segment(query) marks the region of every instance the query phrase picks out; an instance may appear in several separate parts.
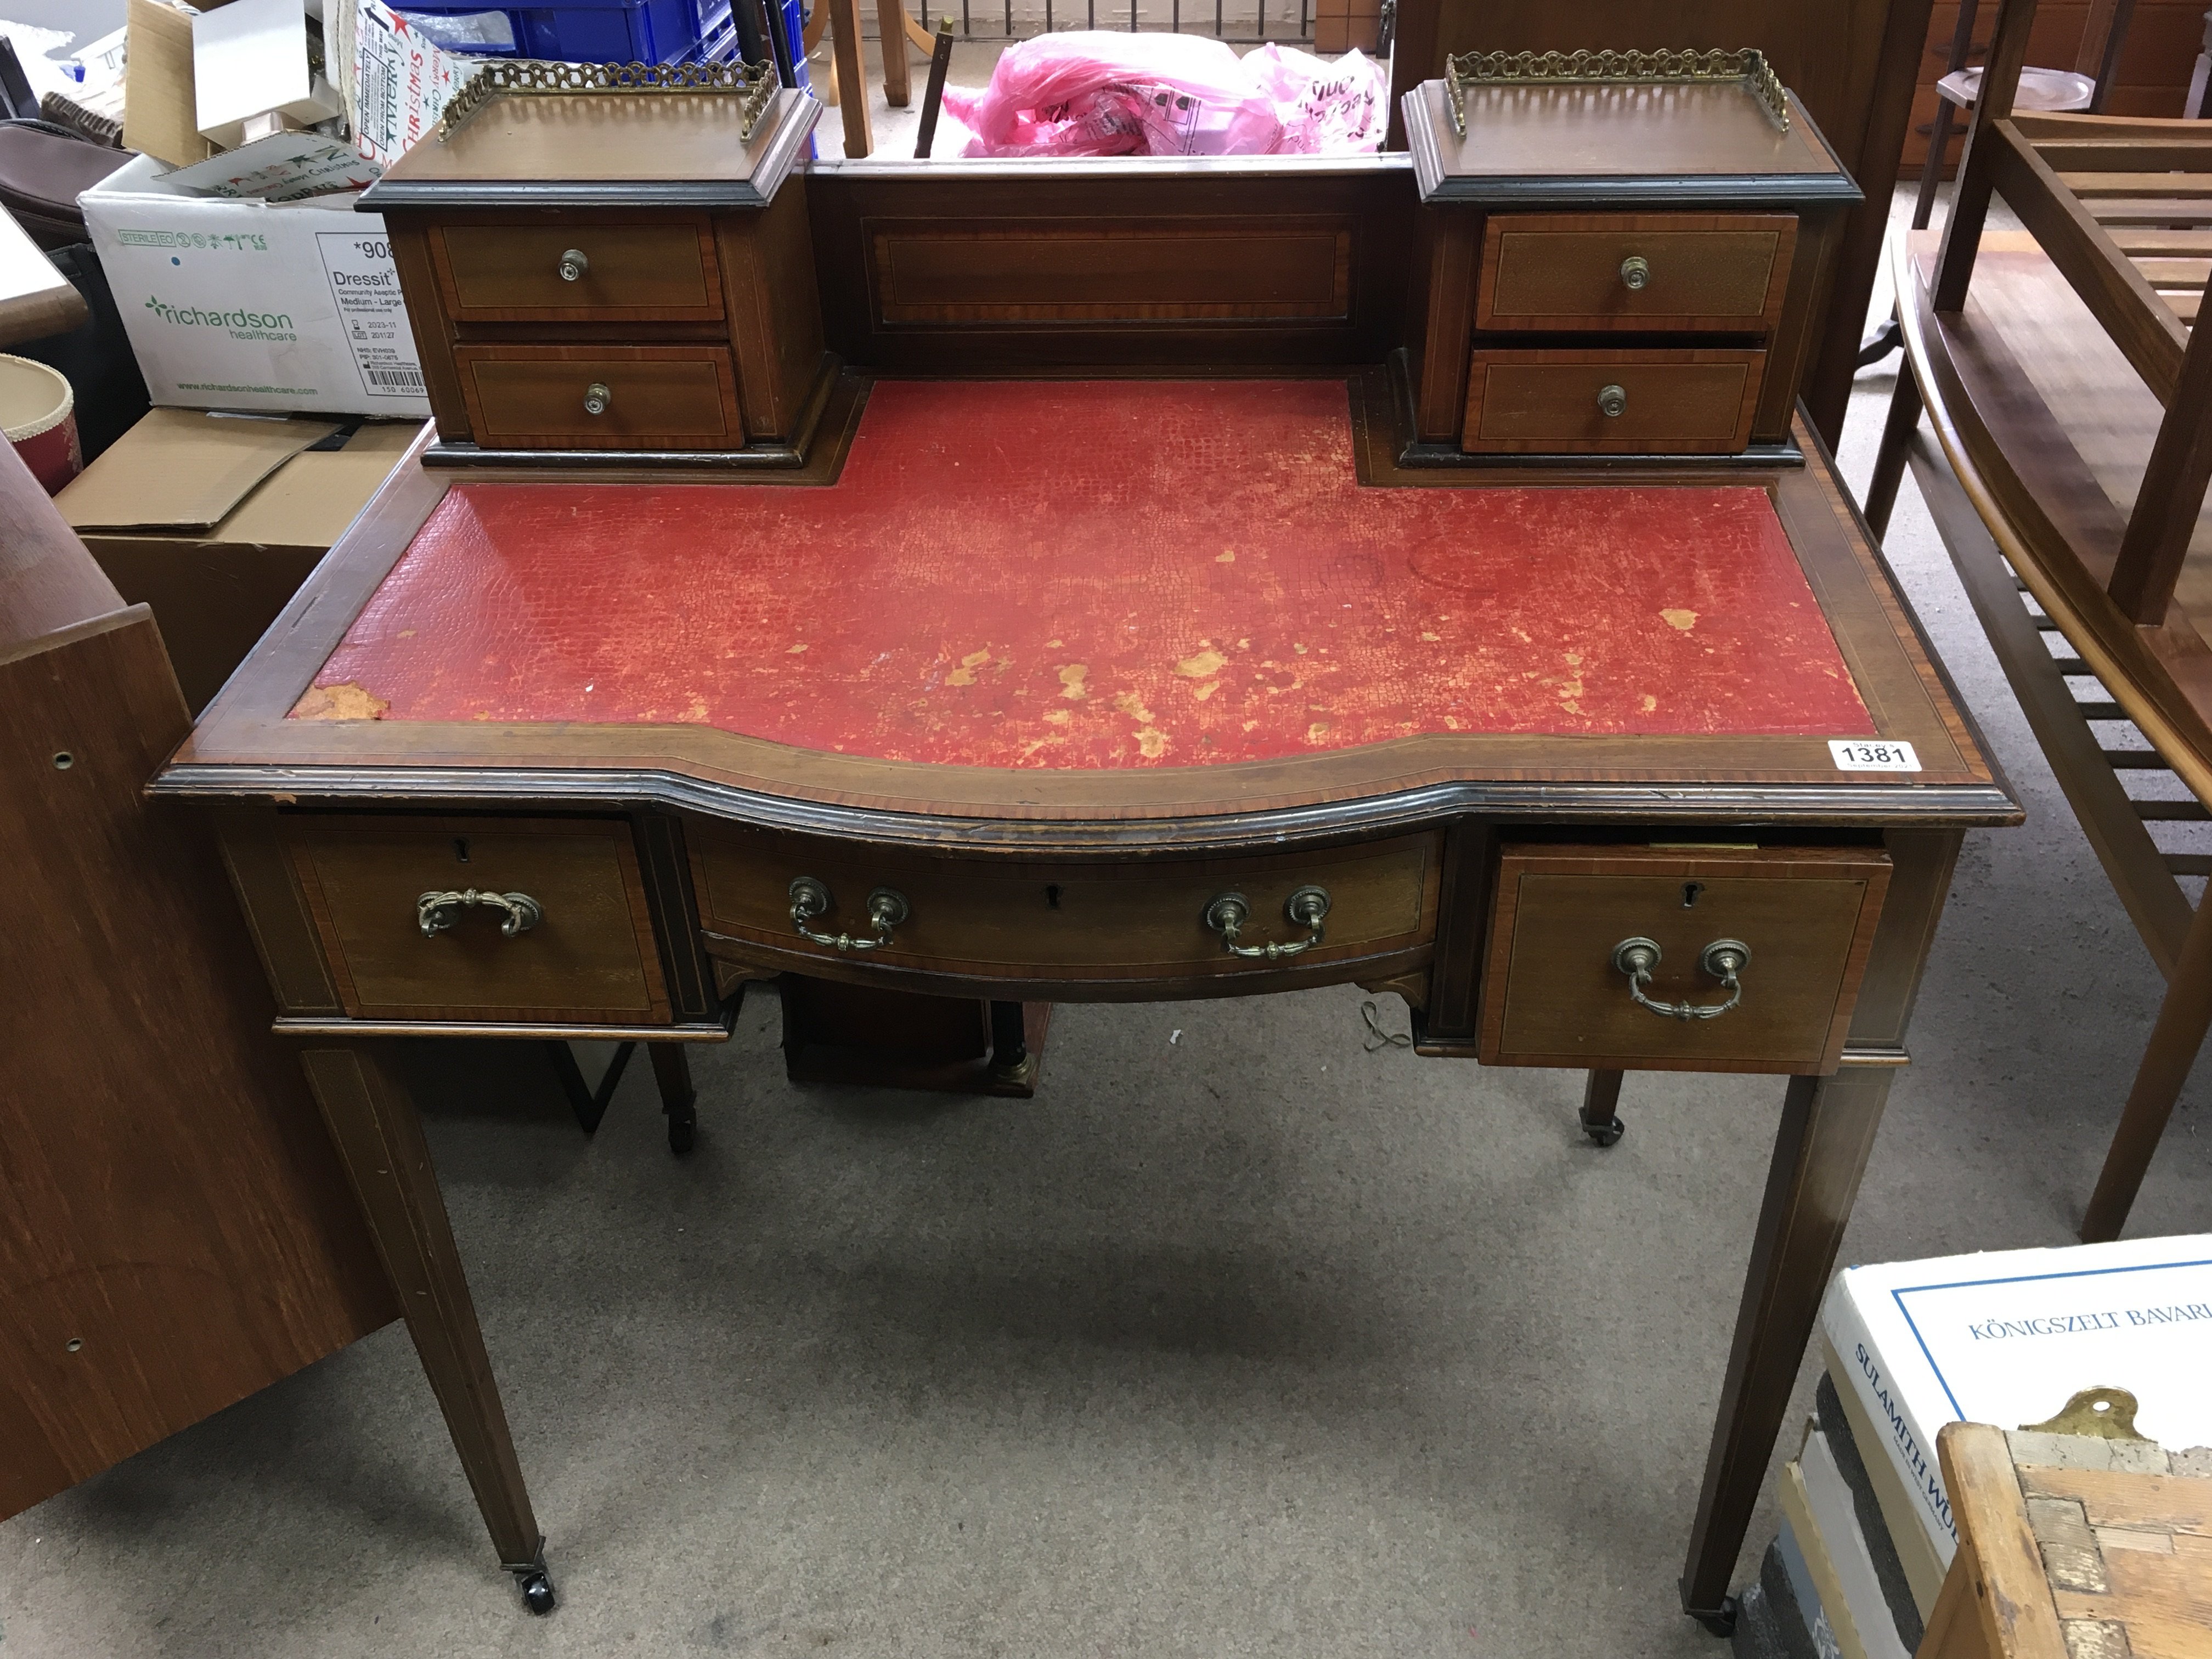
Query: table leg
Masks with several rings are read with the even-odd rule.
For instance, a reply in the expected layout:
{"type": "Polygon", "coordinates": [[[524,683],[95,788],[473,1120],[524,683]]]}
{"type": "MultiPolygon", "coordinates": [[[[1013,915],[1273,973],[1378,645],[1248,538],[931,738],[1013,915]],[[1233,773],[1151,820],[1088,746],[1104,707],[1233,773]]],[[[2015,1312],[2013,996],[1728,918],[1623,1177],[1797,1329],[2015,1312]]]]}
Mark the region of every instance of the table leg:
{"type": "Polygon", "coordinates": [[[690,1152],[696,1143],[696,1091],[692,1084],[684,1043],[656,1042],[647,1044],[663,1110],[667,1118],[668,1143],[672,1152],[680,1155],[690,1152]]]}
{"type": "Polygon", "coordinates": [[[2081,1228],[2085,1243],[2117,1240],[2212,1021],[2212,902],[2198,903],[2081,1228]]]}
{"type": "Polygon", "coordinates": [[[526,1605],[535,1613],[550,1612],[555,1601],[538,1528],[414,1101],[391,1064],[387,1044],[362,1041],[305,1048],[301,1062],[402,1308],[416,1349],[503,1566],[518,1577],[526,1605]]]}
{"type": "Polygon", "coordinates": [[[1735,1609],[1729,1586],[1886,1102],[1893,1067],[1850,1065],[1831,1077],[1790,1079],[1760,1214],[1680,1590],[1685,1610],[1719,1634],[1732,1629],[1735,1609]]]}
{"type": "Polygon", "coordinates": [[[1616,1070],[1592,1070],[1588,1073],[1583,1100],[1578,1117],[1582,1129],[1600,1147],[1608,1147],[1617,1143],[1626,1132],[1616,1109],[1626,1073],[1616,1070]]]}

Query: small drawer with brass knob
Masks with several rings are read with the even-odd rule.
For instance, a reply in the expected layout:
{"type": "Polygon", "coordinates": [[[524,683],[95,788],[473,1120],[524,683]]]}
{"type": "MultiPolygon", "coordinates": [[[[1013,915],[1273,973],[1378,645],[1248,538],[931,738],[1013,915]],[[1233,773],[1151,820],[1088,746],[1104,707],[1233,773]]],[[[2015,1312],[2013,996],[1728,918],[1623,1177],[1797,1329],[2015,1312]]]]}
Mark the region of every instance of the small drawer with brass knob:
{"type": "Polygon", "coordinates": [[[1889,856],[1872,848],[1699,845],[1507,846],[1500,853],[1483,981],[1478,1054],[1484,1062],[1618,1070],[1686,1069],[1821,1074],[1838,1066],[1890,876],[1889,856]]]}
{"type": "Polygon", "coordinates": [[[1746,449],[1762,385],[1766,354],[1759,349],[1479,349],[1472,355],[1462,446],[1467,453],[1726,454],[1746,449]]]}
{"type": "Polygon", "coordinates": [[[743,446],[743,428],[734,363],[729,351],[712,345],[647,346],[460,345],[453,352],[474,430],[481,444],[522,448],[710,450],[743,446]]]}
{"type": "Polygon", "coordinates": [[[670,1023],[670,1003],[629,824],[619,819],[400,818],[365,814],[301,813],[284,817],[281,833],[326,966],[345,1012],[355,1018],[653,1025],[670,1023]]]}
{"type": "Polygon", "coordinates": [[[1495,214],[1486,227],[1474,325],[1481,331],[1771,332],[1779,319],[1796,246],[1797,219],[1791,214],[1495,214]]]}
{"type": "Polygon", "coordinates": [[[568,222],[542,224],[447,224],[434,230],[428,240],[442,296],[454,321],[465,323],[557,322],[714,322],[724,314],[721,275],[714,239],[706,220],[663,219],[650,222],[568,222]]]}

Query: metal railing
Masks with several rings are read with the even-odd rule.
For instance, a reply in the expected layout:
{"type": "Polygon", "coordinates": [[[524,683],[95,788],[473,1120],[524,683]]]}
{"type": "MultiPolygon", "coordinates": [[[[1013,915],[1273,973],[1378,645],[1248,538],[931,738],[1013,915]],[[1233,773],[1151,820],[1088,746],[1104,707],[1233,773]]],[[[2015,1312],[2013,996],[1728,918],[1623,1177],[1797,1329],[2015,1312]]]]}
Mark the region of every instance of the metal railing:
{"type": "MultiPolygon", "coordinates": [[[[1100,0],[1043,0],[1041,13],[1035,0],[1002,0],[995,18],[987,0],[960,0],[956,39],[963,41],[1012,41],[1074,26],[1079,15],[1084,28],[1176,33],[1205,33],[1231,45],[1259,45],[1273,40],[1287,44],[1310,43],[1313,38],[1313,0],[1275,0],[1276,21],[1271,29],[1269,0],[1237,0],[1233,9],[1226,0],[1212,0],[1209,30],[1205,0],[1167,0],[1165,22],[1158,21],[1159,0],[1107,0],[1103,22],[1100,0]],[[1231,33],[1231,27],[1243,28],[1249,22],[1250,33],[1231,33]],[[998,31],[988,28],[994,21],[1002,24],[998,31]],[[1289,32],[1295,10],[1295,33],[1289,32]],[[984,27],[977,27],[979,11],[984,27]]],[[[926,29],[945,12],[942,0],[924,0],[915,11],[926,29]]]]}

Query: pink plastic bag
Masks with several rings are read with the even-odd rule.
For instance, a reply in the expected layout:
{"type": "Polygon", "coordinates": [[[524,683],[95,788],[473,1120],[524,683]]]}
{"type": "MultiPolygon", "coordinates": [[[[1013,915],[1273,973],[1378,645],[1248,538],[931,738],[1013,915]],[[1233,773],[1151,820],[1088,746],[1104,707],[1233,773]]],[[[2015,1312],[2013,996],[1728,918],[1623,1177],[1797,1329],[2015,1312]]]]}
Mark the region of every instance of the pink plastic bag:
{"type": "Polygon", "coordinates": [[[1381,65],[1354,48],[1333,63],[1304,52],[1268,43],[1242,59],[1274,106],[1284,132],[1276,153],[1334,155],[1376,152],[1387,127],[1388,81],[1381,65]]]}
{"type": "Polygon", "coordinates": [[[1207,37],[1085,31],[1051,33],[1018,43],[1001,54],[989,87],[979,94],[946,88],[945,110],[975,135],[965,154],[978,157],[1140,154],[1172,155],[1268,154],[1280,147],[1284,129],[1272,98],[1231,47],[1207,37]]]}

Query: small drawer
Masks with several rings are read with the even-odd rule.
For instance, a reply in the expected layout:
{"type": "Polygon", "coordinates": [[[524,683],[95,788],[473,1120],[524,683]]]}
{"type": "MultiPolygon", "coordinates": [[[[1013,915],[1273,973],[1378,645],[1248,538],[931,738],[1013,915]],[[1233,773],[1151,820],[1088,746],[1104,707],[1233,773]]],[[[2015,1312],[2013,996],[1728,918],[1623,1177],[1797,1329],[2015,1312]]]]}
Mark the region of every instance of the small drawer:
{"type": "Polygon", "coordinates": [[[1728,349],[1590,349],[1475,351],[1471,362],[1462,448],[1468,453],[1734,453],[1747,447],[1761,385],[1765,352],[1728,349]]]}
{"type": "Polygon", "coordinates": [[[713,450],[744,447],[733,362],[728,351],[704,346],[658,347],[501,345],[456,347],[454,353],[477,441],[480,446],[534,448],[713,450]]]}
{"type": "Polygon", "coordinates": [[[1636,1070],[1686,1069],[1808,1074],[1831,1073],[1838,1063],[1890,873],[1888,855],[1874,849],[1507,846],[1501,851],[1483,989],[1479,1057],[1486,1063],[1636,1070]],[[1741,951],[1735,997],[1723,1012],[1682,1017],[1665,1008],[1719,1009],[1731,1002],[1726,975],[1730,951],[1741,951]]]}
{"type": "Polygon", "coordinates": [[[1030,864],[900,855],[769,835],[722,831],[693,835],[694,880],[704,927],[757,962],[808,971],[811,963],[866,964],[970,979],[1127,985],[1355,963],[1416,949],[1433,940],[1439,864],[1436,836],[1419,836],[1328,850],[1163,863],[1030,864]],[[801,936],[793,918],[793,882],[804,877],[819,884],[830,902],[809,925],[818,934],[873,940],[868,902],[879,888],[895,892],[905,910],[881,948],[843,952],[801,936]],[[1298,943],[1311,933],[1286,913],[1294,895],[1313,887],[1327,896],[1322,942],[1290,956],[1235,955],[1206,917],[1224,895],[1241,895],[1245,910],[1237,942],[1250,947],[1298,943]]]}
{"type": "Polygon", "coordinates": [[[1486,225],[1476,311],[1478,330],[1767,331],[1779,318],[1794,250],[1797,220],[1791,215],[1528,215],[1494,216],[1486,225]]]}
{"type": "Polygon", "coordinates": [[[463,322],[568,321],[571,322],[711,321],[723,315],[720,275],[711,233],[703,222],[443,227],[432,232],[434,253],[453,319],[463,322]]]}
{"type": "Polygon", "coordinates": [[[357,1018],[570,1022],[644,1025],[670,1023],[670,1005],[629,827],[622,821],[581,819],[409,819],[343,815],[289,817],[282,831],[345,1012],[357,1018]]]}

